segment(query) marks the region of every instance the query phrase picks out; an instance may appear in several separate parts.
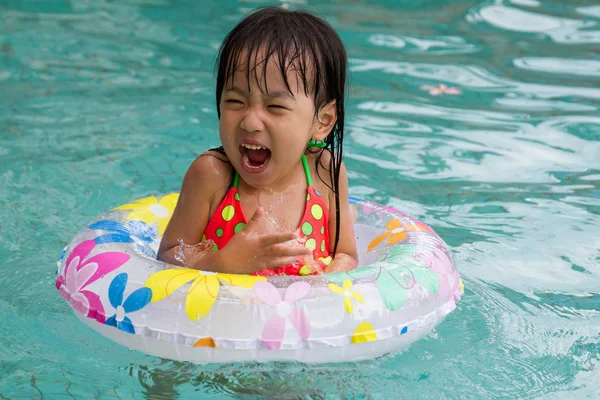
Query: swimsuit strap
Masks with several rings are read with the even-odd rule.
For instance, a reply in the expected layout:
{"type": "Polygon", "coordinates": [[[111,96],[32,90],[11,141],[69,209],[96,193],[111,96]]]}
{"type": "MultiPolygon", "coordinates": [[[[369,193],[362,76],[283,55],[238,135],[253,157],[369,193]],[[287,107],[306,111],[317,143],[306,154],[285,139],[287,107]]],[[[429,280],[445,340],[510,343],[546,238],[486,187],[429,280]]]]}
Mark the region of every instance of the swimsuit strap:
{"type": "MultiPolygon", "coordinates": [[[[312,185],[312,180],[307,160],[305,155],[303,154],[301,159],[303,164],[303,167],[305,172],[307,183],[307,184],[310,188],[312,185]]],[[[234,188],[238,188],[239,180],[239,175],[237,171],[235,171],[233,186],[234,188]]]]}
{"type": "Polygon", "coordinates": [[[238,188],[239,180],[239,176],[238,172],[234,170],[235,172],[233,184],[233,187],[237,189],[238,188]]]}
{"type": "Polygon", "coordinates": [[[310,188],[312,185],[312,180],[308,164],[307,160],[305,155],[303,153],[302,157],[302,161],[306,177],[307,183],[307,184],[310,188]]]}

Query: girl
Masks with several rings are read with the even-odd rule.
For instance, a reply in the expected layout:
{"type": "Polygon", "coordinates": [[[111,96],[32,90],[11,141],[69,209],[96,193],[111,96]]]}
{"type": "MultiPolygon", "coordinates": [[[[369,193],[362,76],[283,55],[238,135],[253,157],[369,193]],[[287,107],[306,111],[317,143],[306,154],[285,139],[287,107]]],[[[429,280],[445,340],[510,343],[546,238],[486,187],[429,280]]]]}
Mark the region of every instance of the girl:
{"type": "Polygon", "coordinates": [[[187,267],[208,271],[235,273],[306,275],[322,269],[328,272],[351,270],[357,266],[357,254],[352,222],[349,210],[347,173],[341,160],[344,122],[344,92],[346,68],[346,53],[338,35],[326,22],[306,12],[285,10],[280,8],[264,8],[247,16],[227,35],[219,51],[216,96],[221,148],[209,150],[196,159],[186,173],[177,205],[160,244],[158,259],[178,265],[179,242],[198,243],[215,251],[205,252],[186,263],[187,267]]]}

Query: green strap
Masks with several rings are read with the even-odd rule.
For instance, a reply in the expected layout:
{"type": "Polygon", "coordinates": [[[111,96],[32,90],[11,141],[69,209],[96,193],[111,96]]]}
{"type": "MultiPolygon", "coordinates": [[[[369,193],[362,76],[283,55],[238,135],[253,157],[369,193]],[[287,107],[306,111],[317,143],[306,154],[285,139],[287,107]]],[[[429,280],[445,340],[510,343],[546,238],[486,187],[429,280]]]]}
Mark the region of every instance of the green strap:
{"type": "Polygon", "coordinates": [[[312,186],[312,180],[307,160],[305,155],[303,153],[302,158],[302,162],[304,167],[305,175],[306,173],[307,184],[309,187],[312,186]]]}
{"type": "Polygon", "coordinates": [[[234,188],[238,188],[239,179],[239,175],[237,171],[235,171],[234,181],[233,182],[233,186],[234,188]]]}
{"type": "MultiPolygon", "coordinates": [[[[312,180],[307,160],[305,155],[303,153],[302,157],[302,161],[304,169],[306,176],[307,184],[308,186],[312,186],[312,180]]],[[[233,183],[233,187],[238,188],[239,179],[239,175],[237,171],[236,170],[233,183]]]]}

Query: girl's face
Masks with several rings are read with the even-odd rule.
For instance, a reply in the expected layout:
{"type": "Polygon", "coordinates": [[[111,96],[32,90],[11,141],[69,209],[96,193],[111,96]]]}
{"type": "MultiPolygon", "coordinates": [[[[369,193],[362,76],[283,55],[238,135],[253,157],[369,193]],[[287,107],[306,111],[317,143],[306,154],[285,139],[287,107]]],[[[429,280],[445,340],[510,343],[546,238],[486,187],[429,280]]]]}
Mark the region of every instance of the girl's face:
{"type": "MultiPolygon", "coordinates": [[[[309,140],[313,138],[321,140],[328,134],[335,121],[326,115],[318,120],[314,117],[314,100],[305,94],[301,79],[293,68],[289,68],[287,77],[291,93],[286,86],[276,61],[277,57],[272,56],[266,66],[266,91],[263,81],[261,91],[255,75],[262,79],[264,62],[256,66],[256,74],[252,73],[248,82],[245,68],[238,69],[234,75],[234,79],[226,82],[221,99],[221,114],[219,128],[221,142],[230,161],[246,183],[255,188],[263,188],[288,184],[289,174],[298,164],[309,140]],[[324,127],[322,122],[332,125],[328,128],[324,127]]],[[[257,58],[262,59],[259,52],[257,58]]]]}

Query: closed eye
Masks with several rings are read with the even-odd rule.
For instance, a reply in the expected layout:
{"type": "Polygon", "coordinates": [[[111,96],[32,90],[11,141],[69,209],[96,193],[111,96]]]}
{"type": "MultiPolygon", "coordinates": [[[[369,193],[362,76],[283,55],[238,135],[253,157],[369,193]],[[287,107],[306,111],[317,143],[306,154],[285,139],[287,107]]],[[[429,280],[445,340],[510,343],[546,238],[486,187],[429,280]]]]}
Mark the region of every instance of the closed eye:
{"type": "Polygon", "coordinates": [[[270,108],[280,110],[289,110],[289,109],[283,106],[279,105],[269,105],[268,108],[270,108]]]}

